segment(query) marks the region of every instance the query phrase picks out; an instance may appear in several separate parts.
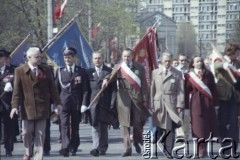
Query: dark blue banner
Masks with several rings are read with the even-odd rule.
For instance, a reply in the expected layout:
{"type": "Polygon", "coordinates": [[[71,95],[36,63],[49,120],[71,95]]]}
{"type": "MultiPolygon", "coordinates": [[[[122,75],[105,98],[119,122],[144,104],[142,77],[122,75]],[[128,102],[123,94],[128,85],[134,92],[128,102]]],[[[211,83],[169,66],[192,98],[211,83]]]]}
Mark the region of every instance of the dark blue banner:
{"type": "MultiPolygon", "coordinates": [[[[66,66],[65,65],[63,57],[63,51],[65,47],[74,47],[77,51],[77,60],[83,68],[89,68],[93,66],[92,61],[92,54],[93,52],[90,46],[80,31],[76,23],[76,22],[64,32],[59,39],[56,40],[53,45],[50,46],[47,51],[46,51],[50,58],[60,67],[66,66]]],[[[76,62],[77,64],[79,63],[77,62],[76,62]]]]}
{"type": "Polygon", "coordinates": [[[23,42],[16,51],[13,52],[15,53],[11,53],[11,56],[10,54],[12,61],[11,59],[11,64],[16,66],[20,66],[20,65],[25,63],[25,55],[30,46],[27,40],[23,42]]]}

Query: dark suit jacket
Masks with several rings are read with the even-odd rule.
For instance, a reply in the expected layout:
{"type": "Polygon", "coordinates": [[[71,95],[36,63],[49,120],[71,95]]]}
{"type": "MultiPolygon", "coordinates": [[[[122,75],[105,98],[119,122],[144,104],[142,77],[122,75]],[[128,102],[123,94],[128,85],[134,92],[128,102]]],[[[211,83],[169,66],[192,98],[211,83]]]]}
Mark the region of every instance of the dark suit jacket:
{"type": "Polygon", "coordinates": [[[43,65],[39,65],[38,68],[41,73],[38,77],[32,72],[28,64],[25,64],[15,69],[14,84],[14,88],[12,100],[12,108],[17,108],[21,106],[20,111],[21,115],[20,115],[23,120],[33,120],[46,119],[50,116],[49,115],[50,98],[53,98],[54,101],[56,105],[57,105],[61,104],[59,95],[58,94],[54,81],[50,68],[43,65]]]}
{"type": "Polygon", "coordinates": [[[12,92],[4,92],[4,89],[6,82],[4,82],[4,79],[7,78],[11,81],[10,82],[12,85],[13,87],[14,68],[12,67],[6,66],[4,71],[2,75],[0,75],[0,98],[1,108],[6,111],[10,111],[11,110],[11,106],[12,92]]]}
{"type": "Polygon", "coordinates": [[[73,73],[71,77],[66,67],[62,68],[58,68],[60,69],[57,71],[56,79],[56,83],[58,87],[60,95],[61,100],[63,105],[63,110],[71,110],[69,109],[79,110],[82,104],[87,106],[87,105],[89,98],[88,99],[89,93],[89,84],[87,74],[85,70],[85,69],[82,68],[76,65],[73,73]],[[75,108],[69,108],[68,103],[72,103],[73,101],[75,105],[75,108]],[[63,85],[67,85],[70,84],[68,87],[64,87],[63,85]]]}
{"type": "MultiPolygon", "coordinates": [[[[116,81],[112,81],[109,85],[102,94],[101,94],[99,99],[92,105],[90,110],[91,114],[92,124],[93,126],[97,125],[97,124],[99,120],[106,123],[112,123],[113,120],[114,122],[114,118],[117,119],[117,114],[115,100],[116,102],[116,98],[117,88],[116,81]]],[[[103,80],[109,78],[112,71],[112,69],[104,65],[103,65],[100,77],[98,76],[96,71],[95,68],[92,68],[87,71],[90,83],[91,95],[91,100],[93,100],[96,95],[97,95],[101,88],[103,80]]]]}

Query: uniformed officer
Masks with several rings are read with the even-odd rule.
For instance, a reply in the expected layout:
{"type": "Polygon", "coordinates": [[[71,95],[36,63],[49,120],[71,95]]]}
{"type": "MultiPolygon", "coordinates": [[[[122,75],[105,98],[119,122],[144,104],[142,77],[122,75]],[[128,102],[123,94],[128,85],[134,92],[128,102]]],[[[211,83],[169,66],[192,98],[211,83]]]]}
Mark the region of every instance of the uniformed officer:
{"type": "Polygon", "coordinates": [[[87,106],[89,88],[89,83],[85,69],[81,68],[81,67],[76,65],[74,61],[75,61],[76,49],[71,47],[65,49],[63,53],[64,57],[64,61],[66,66],[58,69],[57,74],[57,84],[60,92],[60,96],[62,103],[63,107],[60,111],[61,126],[62,144],[61,149],[59,152],[62,156],[67,157],[69,156],[69,151],[75,157],[77,150],[80,143],[79,132],[80,114],[80,110],[82,105],[87,106]]]}
{"type": "Polygon", "coordinates": [[[2,108],[2,115],[4,127],[3,126],[4,136],[4,148],[5,146],[6,156],[8,157],[12,156],[13,146],[14,139],[15,135],[15,122],[17,117],[15,117],[12,119],[9,117],[11,109],[12,89],[13,76],[14,72],[14,68],[5,65],[5,59],[8,54],[8,52],[4,50],[0,50],[0,104],[2,108]]]}

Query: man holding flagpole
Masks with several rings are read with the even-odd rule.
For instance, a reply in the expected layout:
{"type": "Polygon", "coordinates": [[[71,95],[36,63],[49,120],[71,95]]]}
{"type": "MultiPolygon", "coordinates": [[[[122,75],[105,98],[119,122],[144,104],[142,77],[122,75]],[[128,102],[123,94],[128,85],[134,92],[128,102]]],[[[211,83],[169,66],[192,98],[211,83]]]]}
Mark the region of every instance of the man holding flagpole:
{"type": "Polygon", "coordinates": [[[117,97],[117,106],[119,122],[120,123],[123,134],[124,145],[125,151],[122,155],[122,157],[131,156],[132,152],[132,148],[130,136],[130,127],[133,126],[133,142],[137,153],[140,154],[141,150],[139,144],[143,144],[142,137],[143,127],[147,119],[150,115],[147,108],[148,101],[147,88],[147,84],[145,76],[145,71],[143,67],[138,63],[133,61],[134,55],[131,49],[128,48],[123,51],[122,56],[122,63],[114,67],[119,69],[117,73],[118,90],[117,97]]]}

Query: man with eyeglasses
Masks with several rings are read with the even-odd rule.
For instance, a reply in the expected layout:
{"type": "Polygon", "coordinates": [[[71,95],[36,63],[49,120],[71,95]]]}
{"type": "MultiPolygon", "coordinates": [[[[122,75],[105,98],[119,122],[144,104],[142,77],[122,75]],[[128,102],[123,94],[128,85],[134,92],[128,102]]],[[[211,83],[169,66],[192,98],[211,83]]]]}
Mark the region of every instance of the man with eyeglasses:
{"type": "MultiPolygon", "coordinates": [[[[176,137],[182,137],[188,139],[190,132],[190,124],[189,109],[187,109],[185,108],[184,112],[182,112],[180,113],[180,117],[181,117],[183,122],[183,126],[177,129],[176,130],[176,137]]],[[[188,72],[188,68],[187,57],[185,54],[179,54],[179,59],[178,57],[179,65],[177,67],[178,70],[182,72],[183,76],[184,80],[185,79],[183,74],[188,72]]]]}

